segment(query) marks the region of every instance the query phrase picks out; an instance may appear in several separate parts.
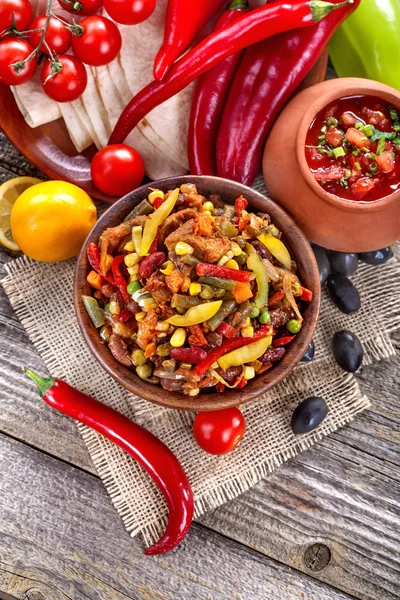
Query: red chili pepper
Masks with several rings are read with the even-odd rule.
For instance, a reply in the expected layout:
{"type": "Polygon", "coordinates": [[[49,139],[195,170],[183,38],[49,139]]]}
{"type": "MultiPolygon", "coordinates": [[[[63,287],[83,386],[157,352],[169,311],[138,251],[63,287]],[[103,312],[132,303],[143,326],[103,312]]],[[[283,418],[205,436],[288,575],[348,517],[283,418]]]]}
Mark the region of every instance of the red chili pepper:
{"type": "MultiPolygon", "coordinates": [[[[193,94],[189,124],[188,147],[189,171],[195,175],[216,175],[216,160],[215,153],[217,136],[225,104],[233,78],[243,56],[243,50],[227,58],[201,76],[198,80],[193,94]]],[[[246,4],[241,0],[234,0],[215,25],[214,31],[234,21],[246,11],[246,4]]]]}
{"type": "Polygon", "coordinates": [[[218,175],[251,186],[260,168],[265,142],[272,125],[284,106],[304,79],[315,63],[322,50],[334,32],[347,17],[357,8],[360,0],[355,0],[354,4],[350,4],[343,10],[335,11],[313,28],[297,29],[262,41],[247,49],[234,78],[225,107],[217,138],[217,167],[218,175]]]}
{"type": "Polygon", "coordinates": [[[156,235],[156,236],[150,246],[149,250],[149,254],[153,254],[157,252],[158,248],[159,238],[160,237],[158,231],[156,235]]]}
{"type": "Polygon", "coordinates": [[[126,322],[127,321],[135,315],[128,309],[126,307],[125,309],[121,311],[118,315],[116,315],[118,320],[122,322],[126,322]]]}
{"type": "Polygon", "coordinates": [[[216,331],[225,337],[229,339],[231,339],[238,336],[238,330],[233,327],[224,321],[217,327],[216,331]]]}
{"type": "Polygon", "coordinates": [[[26,375],[32,379],[38,387],[40,395],[45,402],[55,409],[92,428],[129,453],[145,469],[164,495],[168,505],[169,513],[169,521],[163,536],[157,543],[145,550],[145,554],[150,555],[165,553],[173,548],[182,541],[190,526],[193,516],[193,494],[188,479],[176,457],[163,442],[150,432],[127,418],[115,410],[80,392],[65,382],[52,378],[42,378],[30,370],[25,370],[26,375]]]}
{"type": "MultiPolygon", "coordinates": [[[[87,256],[90,266],[91,264],[92,269],[96,271],[97,273],[101,274],[100,267],[100,254],[97,245],[94,243],[90,243],[87,249],[87,256]]],[[[107,274],[102,276],[112,285],[117,286],[114,278],[111,274],[107,274]]]]}
{"type": "Polygon", "coordinates": [[[112,263],[111,268],[115,281],[116,286],[117,286],[121,293],[124,301],[128,301],[131,297],[127,290],[127,283],[124,276],[121,271],[121,266],[124,261],[124,255],[119,255],[114,258],[112,263]]]}
{"type": "Polygon", "coordinates": [[[312,291],[307,289],[307,288],[302,287],[301,289],[302,291],[302,295],[301,293],[300,299],[305,301],[307,302],[311,302],[313,297],[313,295],[312,291]]]}
{"type": "Polygon", "coordinates": [[[242,196],[241,196],[236,199],[235,204],[236,216],[239,220],[242,216],[242,211],[246,209],[248,205],[248,201],[242,196]]]}
{"type": "Polygon", "coordinates": [[[207,341],[200,326],[201,325],[195,324],[197,325],[189,326],[189,328],[190,334],[188,338],[188,342],[191,347],[207,346],[207,341]]]}
{"type": "Polygon", "coordinates": [[[225,390],[225,386],[222,382],[218,382],[216,385],[216,391],[219,393],[223,393],[225,390]]]}
{"type": "Polygon", "coordinates": [[[190,46],[196,36],[209,21],[212,16],[216,13],[226,0],[202,0],[194,5],[186,0],[169,0],[168,4],[166,17],[163,43],[155,58],[154,67],[154,78],[157,80],[162,80],[173,64],[190,46]]]}
{"type": "Polygon", "coordinates": [[[289,344],[296,336],[294,335],[292,336],[284,336],[273,340],[272,342],[272,346],[275,348],[289,344]]]}
{"type": "Polygon", "coordinates": [[[165,200],[166,199],[160,196],[157,196],[154,200],[154,208],[157,209],[164,203],[165,200]]]}
{"type": "MultiPolygon", "coordinates": [[[[303,0],[294,6],[284,0],[279,0],[271,4],[262,6],[247,13],[230,24],[211,34],[179,60],[171,69],[167,77],[162,81],[154,81],[149,84],[133,97],[122,113],[109,140],[109,144],[122,143],[135,126],[153,109],[182,90],[199,76],[226,58],[246,47],[276,34],[296,28],[313,26],[333,10],[346,5],[353,0],[346,0],[342,3],[336,5],[322,0],[318,3],[313,0],[303,0]]],[[[191,18],[194,12],[191,8],[191,18]]]]}
{"type": "Polygon", "coordinates": [[[212,365],[215,362],[222,356],[233,350],[249,344],[268,335],[271,335],[272,331],[272,326],[266,325],[256,331],[253,337],[249,338],[238,337],[238,338],[226,340],[217,348],[211,351],[203,362],[196,365],[195,370],[199,376],[203,375],[212,365]]]}
{"type": "Polygon", "coordinates": [[[268,306],[270,307],[275,305],[281,301],[285,296],[285,294],[283,290],[279,290],[268,299],[268,306]]]}
{"type": "Polygon", "coordinates": [[[243,376],[242,379],[241,379],[236,387],[236,389],[241,389],[245,387],[245,386],[248,382],[243,376]]]}
{"type": "Polygon", "coordinates": [[[164,252],[154,252],[153,254],[149,254],[147,257],[143,258],[139,264],[139,276],[145,279],[149,277],[154,271],[157,267],[163,264],[166,260],[166,256],[164,252]]]}
{"type": "Polygon", "coordinates": [[[196,265],[196,269],[197,275],[202,276],[212,276],[230,280],[240,282],[249,282],[251,274],[248,272],[229,268],[213,264],[201,263],[196,265]]]}
{"type": "Polygon", "coordinates": [[[196,347],[188,348],[173,348],[170,352],[170,357],[178,361],[193,364],[197,364],[203,361],[207,356],[207,352],[200,348],[196,347]]]}

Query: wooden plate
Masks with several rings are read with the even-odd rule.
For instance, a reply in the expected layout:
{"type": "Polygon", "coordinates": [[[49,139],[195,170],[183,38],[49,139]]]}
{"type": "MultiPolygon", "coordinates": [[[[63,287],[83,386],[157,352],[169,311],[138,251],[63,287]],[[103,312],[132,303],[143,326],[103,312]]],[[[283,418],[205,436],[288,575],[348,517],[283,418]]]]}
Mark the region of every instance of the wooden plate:
{"type": "MultiPolygon", "coordinates": [[[[82,153],[78,154],[71,141],[63,120],[61,119],[32,129],[26,122],[16,104],[11,89],[7,86],[0,84],[0,127],[13,145],[36,167],[52,179],[59,179],[71,182],[82,188],[91,196],[107,203],[112,203],[117,199],[101,193],[94,185],[90,175],[90,161],[97,149],[93,145],[82,153]]],[[[328,50],[324,49],[313,68],[304,80],[298,91],[324,80],[326,72],[328,57],[328,50]]]]}

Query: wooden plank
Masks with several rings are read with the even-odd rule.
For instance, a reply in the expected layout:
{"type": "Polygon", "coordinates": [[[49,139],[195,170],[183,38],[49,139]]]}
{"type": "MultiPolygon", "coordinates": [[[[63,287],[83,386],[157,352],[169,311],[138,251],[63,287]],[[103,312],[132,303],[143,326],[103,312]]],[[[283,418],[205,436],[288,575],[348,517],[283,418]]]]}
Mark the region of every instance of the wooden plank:
{"type": "Polygon", "coordinates": [[[45,598],[49,600],[99,600],[110,599],[114,600],[139,599],[169,600],[181,598],[219,600],[295,599],[314,600],[348,600],[349,596],[326,586],[220,536],[195,525],[179,549],[169,554],[154,558],[144,557],[141,539],[128,537],[100,481],[96,478],[5,436],[0,436],[0,513],[2,517],[0,528],[0,590],[17,598],[45,598]]]}
{"type": "MultiPolygon", "coordinates": [[[[7,169],[12,176],[23,176],[23,175],[35,177],[42,179],[47,179],[44,175],[23,157],[14,146],[12,146],[1,130],[0,132],[0,166],[3,169],[7,169]]],[[[5,180],[5,173],[0,171],[0,183],[5,180]]],[[[6,177],[10,179],[10,176],[6,177]]]]}

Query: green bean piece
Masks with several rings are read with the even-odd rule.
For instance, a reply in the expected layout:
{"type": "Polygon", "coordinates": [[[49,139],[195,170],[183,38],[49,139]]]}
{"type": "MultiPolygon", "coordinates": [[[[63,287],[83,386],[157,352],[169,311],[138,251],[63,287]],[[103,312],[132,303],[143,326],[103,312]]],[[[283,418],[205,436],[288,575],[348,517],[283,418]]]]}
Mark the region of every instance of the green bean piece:
{"type": "Polygon", "coordinates": [[[253,309],[250,315],[250,318],[257,318],[260,314],[260,310],[256,305],[254,302],[251,302],[253,309]]]}
{"type": "Polygon", "coordinates": [[[201,297],[200,298],[208,300],[214,297],[214,293],[213,288],[209,285],[202,285],[202,289],[199,295],[201,297]]]}
{"type": "Polygon", "coordinates": [[[91,320],[96,328],[102,327],[105,323],[104,317],[102,312],[96,299],[91,296],[82,295],[81,297],[86,310],[91,320]]]}
{"type": "Polygon", "coordinates": [[[146,358],[142,349],[137,349],[135,350],[134,350],[131,356],[132,362],[135,366],[140,366],[144,365],[147,361],[147,358],[146,358]]]}
{"type": "Polygon", "coordinates": [[[173,372],[176,370],[177,362],[175,359],[168,359],[170,360],[165,360],[162,362],[162,366],[165,371],[169,372],[173,372]]]}
{"type": "Polygon", "coordinates": [[[109,327],[107,325],[103,325],[100,330],[100,338],[106,343],[108,343],[109,340],[111,335],[111,331],[109,327]]]}
{"type": "Polygon", "coordinates": [[[222,298],[222,300],[225,300],[223,301],[230,299],[234,298],[233,297],[232,293],[228,291],[227,290],[222,298]]]}
{"type": "Polygon", "coordinates": [[[200,283],[201,283],[220,288],[230,291],[234,290],[236,286],[236,282],[229,280],[217,277],[209,276],[202,276],[198,278],[200,283]]]}
{"type": "Polygon", "coordinates": [[[195,257],[191,254],[187,254],[179,257],[181,262],[185,264],[187,264],[191,266],[195,266],[201,262],[200,260],[195,257]]]}
{"type": "Polygon", "coordinates": [[[153,208],[149,202],[145,199],[144,199],[125,217],[124,222],[128,220],[137,216],[144,215],[148,215],[154,212],[153,208]]]}
{"type": "Polygon", "coordinates": [[[208,325],[211,331],[215,331],[224,319],[236,309],[237,305],[236,301],[232,299],[233,300],[227,300],[223,302],[220,308],[216,314],[212,318],[208,320],[208,325]]]}
{"type": "Polygon", "coordinates": [[[222,221],[221,226],[221,232],[225,237],[232,238],[238,235],[239,232],[237,228],[229,221],[222,221]]]}
{"type": "Polygon", "coordinates": [[[156,354],[161,357],[168,356],[172,348],[172,346],[169,342],[165,342],[167,343],[162,344],[157,347],[156,354]]]}
{"type": "Polygon", "coordinates": [[[138,376],[142,379],[147,379],[151,377],[152,373],[152,368],[150,364],[149,363],[145,363],[136,367],[136,372],[138,376]]]}
{"type": "Polygon", "coordinates": [[[185,309],[201,304],[202,300],[196,296],[192,296],[180,294],[173,294],[171,302],[171,307],[176,309],[181,308],[185,308],[185,309]]]}
{"type": "Polygon", "coordinates": [[[236,213],[235,207],[233,205],[225,204],[224,209],[224,214],[228,219],[232,219],[235,217],[236,213]]]}
{"type": "Polygon", "coordinates": [[[225,296],[226,290],[222,288],[214,288],[214,298],[219,299],[220,299],[225,296]]]}
{"type": "Polygon", "coordinates": [[[249,301],[244,301],[246,302],[241,303],[237,309],[237,310],[233,316],[231,326],[236,327],[249,316],[253,310],[253,308],[250,303],[249,301]]]}

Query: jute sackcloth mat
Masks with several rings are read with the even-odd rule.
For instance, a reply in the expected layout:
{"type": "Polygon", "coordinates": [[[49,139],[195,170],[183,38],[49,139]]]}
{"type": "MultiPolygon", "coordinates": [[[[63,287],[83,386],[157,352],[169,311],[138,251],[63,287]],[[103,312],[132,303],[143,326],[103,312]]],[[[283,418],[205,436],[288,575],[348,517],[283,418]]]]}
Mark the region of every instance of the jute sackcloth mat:
{"type": "MultiPolygon", "coordinates": [[[[56,264],[39,263],[23,257],[5,266],[8,274],[2,283],[15,311],[53,376],[61,378],[86,393],[109,405],[150,429],[167,444],[180,460],[189,478],[195,495],[196,516],[236,497],[269,474],[285,461],[310,447],[326,435],[347,423],[369,405],[368,397],[362,395],[355,377],[342,371],[334,362],[331,351],[331,337],[336,330],[349,329],[358,335],[364,346],[364,365],[388,357],[395,352],[389,334],[400,327],[399,294],[395,291],[400,289],[400,267],[395,258],[380,268],[361,264],[352,279],[361,294],[362,308],[356,315],[344,315],[323,295],[321,314],[315,336],[316,355],[313,363],[300,363],[291,375],[264,396],[242,408],[248,425],[245,437],[234,453],[218,457],[206,454],[194,443],[191,426],[195,415],[155,406],[129,393],[108,376],[92,356],[79,331],[73,308],[73,260],[56,264]],[[311,395],[323,395],[329,406],[329,414],[318,430],[303,436],[294,436],[290,427],[291,414],[297,403],[311,395]],[[51,289],[51,302],[48,294],[51,289]]],[[[157,539],[166,522],[167,510],[163,497],[147,475],[127,454],[87,427],[79,425],[80,430],[99,475],[103,481],[117,510],[132,536],[141,531],[148,545],[157,539]]]]}

